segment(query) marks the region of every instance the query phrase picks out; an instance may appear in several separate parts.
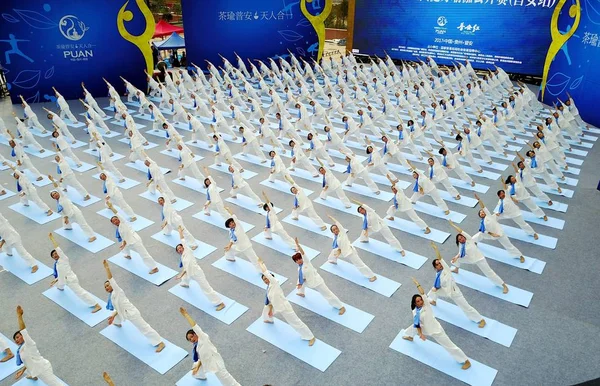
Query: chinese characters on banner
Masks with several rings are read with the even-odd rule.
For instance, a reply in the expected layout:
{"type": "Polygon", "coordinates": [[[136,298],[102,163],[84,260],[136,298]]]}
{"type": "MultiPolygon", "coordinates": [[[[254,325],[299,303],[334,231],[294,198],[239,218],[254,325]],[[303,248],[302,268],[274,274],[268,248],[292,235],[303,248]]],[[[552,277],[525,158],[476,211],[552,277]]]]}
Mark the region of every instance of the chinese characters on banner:
{"type": "Polygon", "coordinates": [[[271,20],[278,21],[289,20],[293,18],[293,14],[290,12],[284,12],[283,10],[278,12],[272,11],[218,11],[218,21],[251,21],[255,20],[258,21],[271,20]]]}
{"type": "Polygon", "coordinates": [[[558,0],[418,0],[422,1],[434,3],[438,3],[475,4],[490,5],[501,6],[528,7],[532,7],[553,8],[557,1],[558,0]]]}

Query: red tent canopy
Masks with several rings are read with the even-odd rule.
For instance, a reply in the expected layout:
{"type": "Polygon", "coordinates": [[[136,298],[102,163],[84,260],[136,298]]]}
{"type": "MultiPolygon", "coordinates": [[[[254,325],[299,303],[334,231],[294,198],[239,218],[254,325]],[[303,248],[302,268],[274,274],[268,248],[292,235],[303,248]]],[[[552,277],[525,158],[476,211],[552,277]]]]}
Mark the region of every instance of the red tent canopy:
{"type": "Polygon", "coordinates": [[[155,30],[153,37],[159,37],[170,36],[173,32],[178,33],[183,33],[184,29],[181,27],[174,26],[170,24],[164,20],[160,20],[156,25],[155,30]]]}

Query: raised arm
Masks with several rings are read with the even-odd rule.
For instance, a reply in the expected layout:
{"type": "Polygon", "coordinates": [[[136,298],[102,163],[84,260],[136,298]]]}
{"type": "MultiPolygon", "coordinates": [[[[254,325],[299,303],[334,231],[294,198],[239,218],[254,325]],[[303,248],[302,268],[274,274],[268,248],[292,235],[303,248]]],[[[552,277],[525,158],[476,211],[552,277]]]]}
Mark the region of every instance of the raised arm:
{"type": "Polygon", "coordinates": [[[477,200],[479,205],[482,208],[480,209],[485,209],[485,206],[483,202],[477,194],[476,192],[474,195],[474,196],[476,200],[477,200]]]}
{"type": "Polygon", "coordinates": [[[304,256],[305,254],[305,253],[301,246],[297,237],[295,239],[295,243],[299,253],[304,256]]]}
{"type": "Polygon", "coordinates": [[[462,229],[451,220],[449,220],[449,224],[459,233],[462,233],[463,231],[462,229]]]}
{"type": "Polygon", "coordinates": [[[181,314],[186,320],[191,327],[193,327],[197,324],[196,323],[193,319],[188,313],[186,309],[184,307],[180,307],[179,311],[180,311],[181,314]]]}
{"type": "Polygon", "coordinates": [[[23,309],[19,304],[16,309],[17,318],[19,327],[19,331],[24,330],[26,327],[23,317],[23,313],[24,313],[23,309]]]}
{"type": "Polygon", "coordinates": [[[105,269],[106,274],[108,279],[109,280],[113,278],[109,265],[107,260],[103,260],[103,265],[105,269]]]}
{"type": "Polygon", "coordinates": [[[49,234],[49,238],[53,245],[53,246],[55,249],[59,247],[59,245],[54,238],[53,234],[51,231],[49,234]]]}
{"type": "Polygon", "coordinates": [[[417,280],[413,277],[411,278],[413,282],[416,286],[418,291],[421,295],[424,295],[425,293],[423,289],[417,280]]]}

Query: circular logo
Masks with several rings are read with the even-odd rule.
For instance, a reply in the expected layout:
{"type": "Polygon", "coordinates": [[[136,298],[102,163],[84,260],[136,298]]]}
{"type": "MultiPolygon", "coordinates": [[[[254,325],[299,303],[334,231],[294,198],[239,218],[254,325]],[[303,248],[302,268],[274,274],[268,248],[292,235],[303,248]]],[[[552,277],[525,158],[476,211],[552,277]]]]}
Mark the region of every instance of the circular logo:
{"type": "Polygon", "coordinates": [[[66,15],[60,19],[59,24],[59,29],[62,35],[69,40],[76,41],[82,39],[85,33],[89,28],[81,21],[74,15],[66,15]]]}
{"type": "Polygon", "coordinates": [[[442,27],[446,25],[447,24],[447,20],[445,16],[440,16],[439,18],[438,16],[437,22],[438,26],[442,27]]]}

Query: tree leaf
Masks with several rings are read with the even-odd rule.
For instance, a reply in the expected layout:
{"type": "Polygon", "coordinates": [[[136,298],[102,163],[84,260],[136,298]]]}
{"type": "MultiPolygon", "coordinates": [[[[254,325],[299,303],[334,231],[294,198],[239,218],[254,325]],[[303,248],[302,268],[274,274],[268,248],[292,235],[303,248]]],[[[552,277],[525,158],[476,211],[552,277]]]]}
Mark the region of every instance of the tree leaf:
{"type": "Polygon", "coordinates": [[[42,14],[34,11],[28,10],[22,10],[14,9],[15,13],[26,23],[32,27],[38,29],[50,29],[55,28],[58,24],[42,14]]]}
{"type": "Polygon", "coordinates": [[[555,96],[559,95],[563,93],[568,84],[571,79],[571,77],[561,72],[558,72],[553,74],[551,78],[547,82],[546,87],[546,91],[552,95],[555,96]]]}
{"type": "Polygon", "coordinates": [[[580,85],[584,77],[583,75],[573,81],[570,86],[570,89],[573,90],[577,89],[580,85]]]}
{"type": "Polygon", "coordinates": [[[17,23],[20,21],[12,15],[7,13],[3,13],[2,16],[7,22],[13,23],[17,23]]]}
{"type": "Polygon", "coordinates": [[[41,74],[41,70],[22,70],[11,83],[15,86],[24,89],[31,89],[37,86],[40,80],[41,74]]]}
{"type": "Polygon", "coordinates": [[[52,67],[45,71],[44,78],[47,79],[51,78],[54,74],[55,69],[53,65],[52,67]]]}
{"type": "Polygon", "coordinates": [[[277,32],[287,41],[292,42],[293,42],[297,41],[303,38],[303,36],[292,30],[281,30],[277,32]]]}

